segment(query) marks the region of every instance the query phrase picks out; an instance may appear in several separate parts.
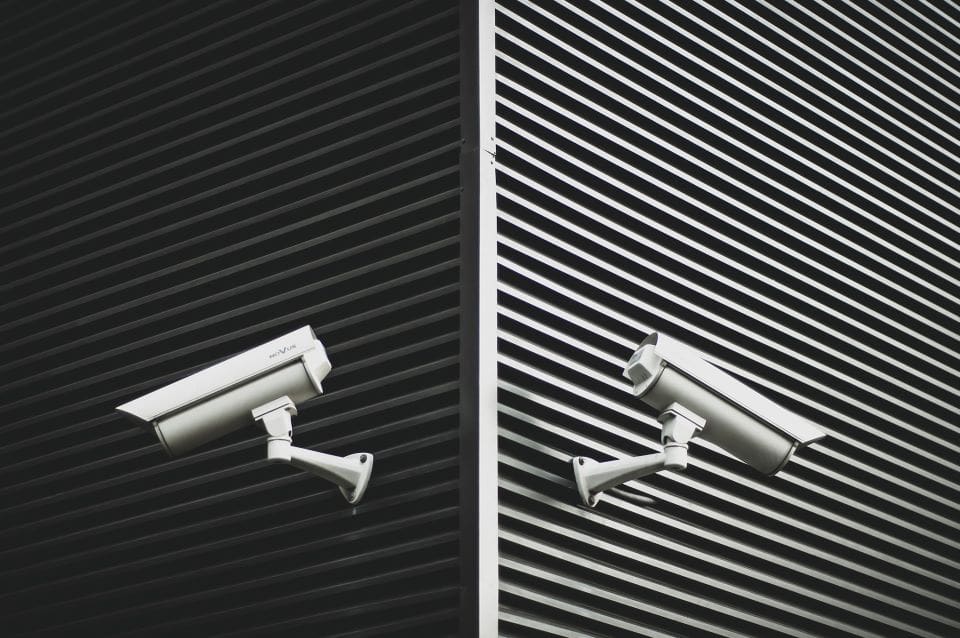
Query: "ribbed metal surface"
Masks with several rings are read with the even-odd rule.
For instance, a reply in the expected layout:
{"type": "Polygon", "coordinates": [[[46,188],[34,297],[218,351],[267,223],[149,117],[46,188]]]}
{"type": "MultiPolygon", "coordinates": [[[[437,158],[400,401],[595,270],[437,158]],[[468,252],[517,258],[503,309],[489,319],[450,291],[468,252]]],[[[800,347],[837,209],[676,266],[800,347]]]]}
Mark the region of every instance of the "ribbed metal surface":
{"type": "Polygon", "coordinates": [[[5,4],[0,85],[0,379],[0,520],[0,634],[71,635],[278,634],[341,636],[456,634],[459,602],[458,460],[459,266],[459,27],[456,3],[370,0],[359,2],[49,2],[5,4]],[[331,484],[286,466],[267,465],[262,435],[250,428],[177,460],[167,460],[154,436],[122,421],[113,406],[306,323],[315,327],[334,364],[322,397],[301,407],[294,429],[295,444],[332,453],[374,452],[375,474],[363,502],[351,509],[331,484]]]}
{"type": "Polygon", "coordinates": [[[960,288],[957,81],[960,12],[949,3],[799,2],[776,3],[499,1],[497,5],[497,189],[499,222],[500,632],[506,636],[960,636],[960,427],[960,288]],[[568,459],[581,454],[603,460],[653,452],[660,433],[653,414],[631,396],[621,368],[638,342],[655,328],[701,348],[712,361],[824,428],[830,437],[803,451],[776,477],[767,479],[709,444],[694,442],[686,474],[663,473],[614,491],[595,511],[578,506],[568,459]]]}

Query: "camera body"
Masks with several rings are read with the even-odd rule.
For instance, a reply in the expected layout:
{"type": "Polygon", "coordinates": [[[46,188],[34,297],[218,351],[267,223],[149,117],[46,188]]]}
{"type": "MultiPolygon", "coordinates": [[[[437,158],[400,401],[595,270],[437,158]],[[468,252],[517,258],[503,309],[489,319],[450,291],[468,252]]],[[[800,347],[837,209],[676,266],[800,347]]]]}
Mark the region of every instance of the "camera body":
{"type": "Polygon", "coordinates": [[[305,326],[117,407],[118,411],[138,423],[153,429],[168,455],[174,457],[184,454],[203,444],[254,423],[252,409],[286,395],[297,405],[322,393],[321,383],[332,368],[324,348],[310,326],[305,326]]]}
{"type": "Polygon", "coordinates": [[[708,362],[694,349],[665,335],[654,332],[643,341],[628,362],[623,375],[634,383],[634,394],[660,413],[675,402],[704,418],[705,423],[698,436],[715,444],[762,473],[773,476],[787,463],[795,451],[825,436],[823,432],[808,420],[780,406],[708,362]]]}
{"type": "Polygon", "coordinates": [[[711,442],[762,473],[772,476],[780,471],[796,450],[824,437],[824,433],[809,421],[771,401],[742,382],[709,363],[694,349],[661,333],[654,332],[644,339],[627,363],[624,374],[633,384],[633,393],[659,413],[663,452],[599,463],[591,458],[580,456],[571,458],[574,482],[582,503],[589,507],[597,506],[604,491],[630,481],[664,470],[681,471],[687,468],[688,442],[697,437],[711,442]]]}

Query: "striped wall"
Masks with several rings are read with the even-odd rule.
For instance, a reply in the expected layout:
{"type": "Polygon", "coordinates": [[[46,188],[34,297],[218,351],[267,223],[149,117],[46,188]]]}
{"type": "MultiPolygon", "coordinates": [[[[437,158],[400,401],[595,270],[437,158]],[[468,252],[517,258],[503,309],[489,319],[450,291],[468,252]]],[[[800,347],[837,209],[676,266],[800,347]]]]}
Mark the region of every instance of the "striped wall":
{"type": "Polygon", "coordinates": [[[641,2],[497,0],[496,7],[496,183],[498,239],[500,635],[507,636],[960,636],[960,426],[960,322],[958,110],[960,11],[948,2],[641,2]],[[578,505],[568,460],[580,454],[603,460],[657,451],[657,417],[631,396],[620,370],[640,340],[655,328],[688,342],[716,364],[822,427],[829,438],[804,450],[776,477],[767,479],[707,442],[693,442],[687,473],[662,473],[615,489],[594,511],[578,505]]]}
{"type": "MultiPolygon", "coordinates": [[[[164,3],[43,0],[0,4],[0,521],[0,617],[4,635],[456,635],[465,613],[463,553],[486,529],[463,530],[464,455],[461,302],[461,229],[463,57],[458,9],[435,0],[164,3]],[[308,322],[319,332],[335,365],[323,397],[302,407],[294,432],[297,444],[333,453],[374,452],[374,481],[360,506],[347,508],[335,488],[290,468],[266,465],[261,437],[251,428],[177,460],[167,460],[153,437],[114,416],[117,404],[308,322]]],[[[495,6],[496,136],[496,174],[499,371],[499,631],[503,636],[951,636],[960,632],[957,399],[960,292],[957,285],[957,72],[960,12],[947,2],[591,2],[499,0],[495,6]],[[776,478],[764,478],[709,444],[693,443],[689,470],[624,485],[594,510],[579,507],[570,478],[569,457],[617,458],[656,450],[656,417],[630,396],[619,370],[637,343],[654,328],[686,340],[722,367],[824,428],[830,438],[803,451],[776,478]]]]}
{"type": "Polygon", "coordinates": [[[66,2],[4,2],[0,74],[0,624],[3,635],[321,635],[325,636],[456,635],[459,615],[459,417],[460,205],[459,16],[456,4],[423,0],[336,2],[66,2]],[[266,464],[263,436],[251,427],[176,460],[168,460],[154,436],[122,421],[114,406],[306,323],[313,326],[334,362],[324,396],[301,407],[294,428],[295,444],[336,454],[366,451],[376,454],[374,478],[361,504],[348,507],[333,485],[289,467],[266,464]]]}

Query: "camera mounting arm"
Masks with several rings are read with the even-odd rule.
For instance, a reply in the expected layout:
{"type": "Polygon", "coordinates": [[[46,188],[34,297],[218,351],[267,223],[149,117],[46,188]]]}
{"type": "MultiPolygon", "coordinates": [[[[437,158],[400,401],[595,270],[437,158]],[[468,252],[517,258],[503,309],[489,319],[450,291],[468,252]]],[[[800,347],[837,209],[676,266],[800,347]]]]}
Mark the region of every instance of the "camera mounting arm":
{"type": "Polygon", "coordinates": [[[628,481],[637,479],[664,470],[682,471],[686,469],[688,445],[689,441],[700,433],[705,423],[705,419],[677,403],[672,403],[659,415],[658,420],[662,424],[661,440],[664,447],[663,452],[636,457],[599,463],[592,459],[584,457],[574,457],[572,461],[575,483],[583,504],[590,507],[596,506],[603,491],[628,481]]]}
{"type": "Polygon", "coordinates": [[[284,462],[333,482],[337,484],[345,499],[351,504],[359,502],[367,487],[372,473],[373,455],[368,453],[359,453],[341,457],[298,447],[292,445],[292,416],[297,414],[296,406],[289,397],[284,396],[260,406],[252,410],[253,418],[261,424],[267,434],[267,459],[274,462],[284,462]]]}

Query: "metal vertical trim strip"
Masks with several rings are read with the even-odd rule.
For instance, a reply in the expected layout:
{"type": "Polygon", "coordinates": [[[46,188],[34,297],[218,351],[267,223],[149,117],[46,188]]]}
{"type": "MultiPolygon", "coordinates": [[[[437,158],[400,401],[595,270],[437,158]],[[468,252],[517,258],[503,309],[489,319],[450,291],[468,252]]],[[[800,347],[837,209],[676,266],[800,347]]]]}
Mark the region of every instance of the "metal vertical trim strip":
{"type": "Polygon", "coordinates": [[[461,602],[461,636],[487,638],[497,636],[499,584],[498,577],[496,347],[496,243],[494,127],[494,0],[461,0],[461,119],[463,132],[461,162],[461,419],[461,580],[463,587],[461,602]]]}

